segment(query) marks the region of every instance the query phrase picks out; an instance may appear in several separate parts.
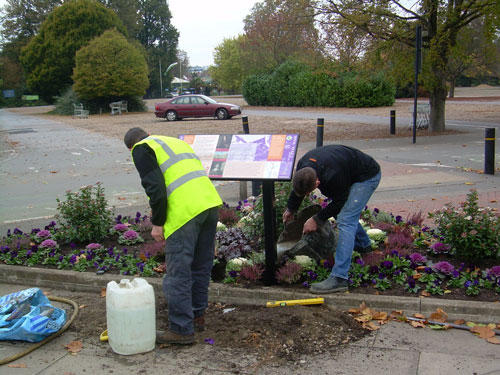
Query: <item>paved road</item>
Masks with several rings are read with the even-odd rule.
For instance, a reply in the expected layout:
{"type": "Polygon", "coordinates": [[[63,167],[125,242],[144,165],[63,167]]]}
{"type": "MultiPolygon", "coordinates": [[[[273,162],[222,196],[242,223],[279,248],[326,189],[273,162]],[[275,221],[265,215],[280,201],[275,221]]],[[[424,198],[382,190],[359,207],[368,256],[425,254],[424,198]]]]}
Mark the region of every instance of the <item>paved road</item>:
{"type": "MultiPolygon", "coordinates": [[[[129,154],[121,141],[37,117],[20,115],[0,109],[0,193],[3,198],[0,202],[0,233],[5,233],[6,229],[24,225],[33,227],[34,219],[41,226],[47,224],[47,219],[56,213],[56,197],[64,198],[66,190],[77,190],[82,186],[102,181],[109,201],[119,214],[131,214],[137,211],[147,212],[147,201],[129,154]]],[[[467,135],[419,137],[416,144],[411,144],[411,137],[405,138],[382,139],[342,142],[368,152],[382,163],[384,179],[371,202],[404,202],[432,197],[466,194],[471,184],[480,191],[500,191],[499,175],[490,176],[464,171],[464,167],[481,171],[484,166],[484,130],[473,126],[467,135]]],[[[226,202],[234,206],[239,198],[239,182],[217,182],[217,187],[226,202]]],[[[316,146],[311,143],[302,143],[298,154],[316,146]]],[[[496,161],[500,161],[500,155],[497,151],[496,161]]]]}

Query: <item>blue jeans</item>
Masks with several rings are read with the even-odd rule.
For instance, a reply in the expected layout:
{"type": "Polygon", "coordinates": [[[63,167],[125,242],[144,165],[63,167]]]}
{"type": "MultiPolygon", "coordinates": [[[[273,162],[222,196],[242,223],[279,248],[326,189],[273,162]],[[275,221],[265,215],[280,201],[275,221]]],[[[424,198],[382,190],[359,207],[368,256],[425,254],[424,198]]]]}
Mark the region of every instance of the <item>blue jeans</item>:
{"type": "Polygon", "coordinates": [[[335,276],[344,279],[348,279],[348,273],[350,266],[354,246],[361,247],[367,247],[372,243],[359,221],[361,213],[367,204],[371,196],[379,184],[381,177],[380,171],[376,176],[363,182],[355,183],[351,186],[348,198],[337,217],[337,225],[339,232],[335,258],[335,263],[330,276],[335,276]]]}
{"type": "Polygon", "coordinates": [[[213,264],[215,245],[215,236],[218,217],[218,208],[214,207],[201,213],[169,236],[166,240],[165,246],[166,260],[166,274],[163,280],[163,291],[168,303],[169,330],[182,335],[194,333],[193,318],[203,315],[208,304],[208,290],[213,264]]]}

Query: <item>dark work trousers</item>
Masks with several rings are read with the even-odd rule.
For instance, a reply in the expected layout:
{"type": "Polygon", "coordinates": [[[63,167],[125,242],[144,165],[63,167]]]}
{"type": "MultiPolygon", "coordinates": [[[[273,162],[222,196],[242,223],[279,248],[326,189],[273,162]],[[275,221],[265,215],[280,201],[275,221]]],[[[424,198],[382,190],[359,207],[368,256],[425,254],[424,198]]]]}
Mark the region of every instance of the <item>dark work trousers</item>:
{"type": "Polygon", "coordinates": [[[214,207],[199,214],[169,236],[166,240],[166,274],[163,280],[163,291],[168,304],[169,329],[178,334],[190,334],[194,333],[193,318],[203,315],[208,305],[208,290],[214,258],[216,228],[218,219],[218,208],[214,207]]]}

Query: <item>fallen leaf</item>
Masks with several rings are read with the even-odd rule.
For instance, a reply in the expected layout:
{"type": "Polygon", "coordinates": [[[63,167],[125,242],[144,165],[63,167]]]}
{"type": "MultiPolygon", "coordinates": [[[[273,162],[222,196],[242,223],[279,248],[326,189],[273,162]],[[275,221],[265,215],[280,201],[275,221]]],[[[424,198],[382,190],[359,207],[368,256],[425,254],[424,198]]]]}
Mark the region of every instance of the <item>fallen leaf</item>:
{"type": "Polygon", "coordinates": [[[462,319],[458,319],[460,320],[455,320],[453,323],[457,325],[462,325],[466,322],[462,319]]]}
{"type": "Polygon", "coordinates": [[[59,172],[56,171],[50,171],[50,173],[55,174],[59,172]]]}
{"type": "Polygon", "coordinates": [[[489,338],[487,340],[489,343],[498,345],[500,344],[500,340],[497,339],[499,338],[493,337],[489,338]]]}
{"type": "Polygon", "coordinates": [[[83,309],[87,307],[86,305],[81,305],[80,304],[79,309],[83,309]]]}
{"type": "Polygon", "coordinates": [[[425,326],[424,322],[418,321],[409,321],[410,324],[415,328],[425,328],[425,326]]]}
{"type": "Polygon", "coordinates": [[[475,185],[475,183],[471,182],[466,182],[463,184],[468,185],[475,185]]]}
{"type": "Polygon", "coordinates": [[[495,203],[498,201],[496,200],[492,199],[494,200],[490,200],[490,203],[495,203]]]}
{"type": "Polygon", "coordinates": [[[409,202],[415,202],[415,200],[411,199],[406,200],[409,202]]]}
{"type": "Polygon", "coordinates": [[[427,269],[427,266],[418,266],[415,268],[417,271],[421,271],[425,270],[426,267],[427,269]]]}
{"type": "Polygon", "coordinates": [[[106,296],[106,288],[104,287],[101,288],[101,292],[100,294],[101,298],[107,297],[106,296]]]}
{"type": "Polygon", "coordinates": [[[479,326],[475,326],[470,329],[471,332],[476,333],[479,335],[479,338],[487,339],[491,338],[495,336],[495,332],[489,327],[485,326],[483,327],[479,326]]]}
{"type": "Polygon", "coordinates": [[[66,345],[65,344],[65,348],[72,354],[77,353],[82,350],[82,342],[80,341],[73,341],[66,345]]]}
{"type": "Polygon", "coordinates": [[[421,296],[426,297],[428,297],[432,295],[427,291],[425,290],[421,292],[421,296]]]}
{"type": "Polygon", "coordinates": [[[360,314],[360,309],[356,308],[350,308],[348,311],[349,313],[354,314],[360,314]]]}
{"type": "Polygon", "coordinates": [[[361,315],[363,316],[355,317],[354,319],[359,322],[362,323],[368,322],[372,320],[372,316],[370,315],[361,315]]]}
{"type": "Polygon", "coordinates": [[[27,368],[27,365],[23,363],[19,363],[17,364],[10,364],[6,367],[13,368],[27,368]]]}
{"type": "Polygon", "coordinates": [[[413,279],[418,280],[422,275],[421,273],[415,272],[414,272],[413,276],[412,274],[413,279]]]}
{"type": "Polygon", "coordinates": [[[425,316],[421,314],[417,313],[413,314],[413,317],[419,319],[425,319],[425,316]]]}
{"type": "Polygon", "coordinates": [[[444,292],[444,294],[448,294],[452,293],[452,291],[447,289],[445,289],[444,292]]]}
{"type": "Polygon", "coordinates": [[[374,323],[370,321],[369,322],[363,323],[362,327],[365,329],[372,331],[380,329],[380,326],[379,326],[374,323]]]}
{"type": "Polygon", "coordinates": [[[446,321],[448,317],[447,315],[442,309],[439,308],[435,311],[437,312],[432,313],[430,317],[430,320],[436,321],[442,323],[446,322],[446,321]]]}
{"type": "Polygon", "coordinates": [[[375,312],[372,317],[373,320],[387,320],[388,316],[389,315],[385,312],[375,312]]]}
{"type": "Polygon", "coordinates": [[[118,197],[118,200],[126,200],[126,198],[124,197],[118,197]]]}

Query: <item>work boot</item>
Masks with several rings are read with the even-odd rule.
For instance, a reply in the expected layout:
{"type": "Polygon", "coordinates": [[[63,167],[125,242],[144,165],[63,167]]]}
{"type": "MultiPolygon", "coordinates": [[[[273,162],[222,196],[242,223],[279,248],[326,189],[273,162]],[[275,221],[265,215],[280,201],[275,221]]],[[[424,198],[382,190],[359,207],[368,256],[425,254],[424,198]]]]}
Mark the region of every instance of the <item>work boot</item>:
{"type": "Polygon", "coordinates": [[[310,289],[310,293],[317,294],[323,294],[339,292],[343,292],[348,290],[348,281],[344,279],[337,277],[333,276],[329,276],[328,278],[321,282],[313,284],[310,289]]]}
{"type": "Polygon", "coordinates": [[[193,320],[194,330],[197,332],[201,332],[205,330],[205,319],[203,315],[202,316],[196,317],[193,320]]]}
{"type": "Polygon", "coordinates": [[[194,343],[194,334],[190,334],[184,335],[180,334],[170,331],[157,331],[156,336],[156,343],[161,344],[172,344],[189,345],[194,343]]]}
{"type": "Polygon", "coordinates": [[[355,247],[354,250],[355,251],[361,254],[365,254],[370,253],[374,250],[373,249],[371,245],[364,247],[355,247]]]}

